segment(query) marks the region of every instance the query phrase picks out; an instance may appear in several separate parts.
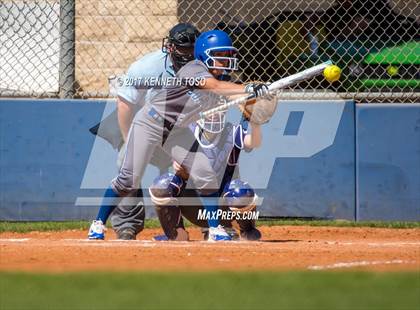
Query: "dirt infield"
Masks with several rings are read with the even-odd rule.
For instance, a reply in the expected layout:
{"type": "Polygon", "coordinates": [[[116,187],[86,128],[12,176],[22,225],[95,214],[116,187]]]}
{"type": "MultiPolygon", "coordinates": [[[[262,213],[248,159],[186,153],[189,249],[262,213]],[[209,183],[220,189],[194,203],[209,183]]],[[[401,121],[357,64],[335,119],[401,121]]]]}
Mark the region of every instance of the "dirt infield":
{"type": "Polygon", "coordinates": [[[356,269],[386,271],[403,270],[420,272],[420,229],[345,228],[294,226],[278,226],[274,227],[260,227],[264,237],[261,242],[232,242],[212,243],[201,241],[201,232],[193,227],[189,229],[192,242],[155,242],[151,240],[154,235],[162,233],[159,229],[147,229],[141,233],[136,241],[118,241],[112,232],[108,232],[107,241],[87,241],[85,231],[13,233],[0,233],[0,270],[49,271],[54,272],[91,270],[166,270],[189,271],[228,270],[330,270],[356,269]]]}

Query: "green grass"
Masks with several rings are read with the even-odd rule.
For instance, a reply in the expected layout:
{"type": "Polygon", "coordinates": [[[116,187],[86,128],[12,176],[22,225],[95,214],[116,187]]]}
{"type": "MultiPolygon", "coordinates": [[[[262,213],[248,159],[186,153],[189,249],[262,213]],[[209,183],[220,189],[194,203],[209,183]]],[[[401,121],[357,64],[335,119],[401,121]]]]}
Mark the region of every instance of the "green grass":
{"type": "MultiPolygon", "coordinates": [[[[278,220],[280,219],[267,220],[263,219],[256,222],[258,226],[283,226],[287,225],[296,226],[318,226],[341,227],[366,227],[389,228],[420,228],[420,222],[355,222],[351,221],[325,220],[278,220]]],[[[90,223],[89,221],[76,221],[54,222],[14,222],[0,221],[0,232],[14,232],[23,233],[33,231],[51,231],[74,230],[88,230],[90,223]]],[[[146,228],[160,228],[160,225],[157,219],[147,219],[145,225],[146,228]]],[[[187,221],[186,226],[189,227],[194,226],[187,221]]]]}
{"type": "Polygon", "coordinates": [[[135,273],[57,274],[53,275],[13,273],[0,273],[0,309],[163,309],[321,309],[420,309],[420,276],[415,273],[350,273],[309,272],[283,273],[236,273],[216,272],[212,273],[135,273]]]}

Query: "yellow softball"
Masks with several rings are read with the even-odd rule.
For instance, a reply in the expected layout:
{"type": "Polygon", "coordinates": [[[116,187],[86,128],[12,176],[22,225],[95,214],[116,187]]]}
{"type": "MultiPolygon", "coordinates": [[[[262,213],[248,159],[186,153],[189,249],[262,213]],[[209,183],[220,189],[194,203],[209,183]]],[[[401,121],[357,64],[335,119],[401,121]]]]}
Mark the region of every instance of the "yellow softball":
{"type": "Polygon", "coordinates": [[[390,65],[390,66],[387,67],[387,73],[392,77],[398,74],[399,72],[399,71],[398,67],[390,65]]]}
{"type": "Polygon", "coordinates": [[[330,82],[331,83],[339,80],[341,75],[341,70],[338,66],[334,65],[329,65],[324,69],[323,74],[326,80],[330,82]]]}

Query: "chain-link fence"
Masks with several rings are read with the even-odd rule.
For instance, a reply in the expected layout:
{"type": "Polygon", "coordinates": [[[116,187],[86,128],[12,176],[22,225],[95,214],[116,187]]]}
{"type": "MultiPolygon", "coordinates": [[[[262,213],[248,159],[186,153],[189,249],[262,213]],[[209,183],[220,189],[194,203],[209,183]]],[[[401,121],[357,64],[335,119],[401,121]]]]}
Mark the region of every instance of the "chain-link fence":
{"type": "Polygon", "coordinates": [[[116,0],[0,1],[0,96],[20,96],[84,98],[109,96],[108,80],[110,76],[123,74],[132,62],[147,53],[161,48],[161,41],[171,27],[178,22],[191,22],[202,31],[216,28],[228,31],[240,53],[239,71],[236,77],[244,82],[252,80],[273,81],[330,59],[344,70],[341,80],[332,84],[328,83],[320,77],[298,85],[283,96],[311,98],[337,96],[356,99],[361,102],[372,101],[389,101],[420,102],[420,43],[419,28],[420,8],[417,0],[396,1],[378,0],[338,0],[334,1],[312,0],[281,1],[221,0],[116,0]]]}

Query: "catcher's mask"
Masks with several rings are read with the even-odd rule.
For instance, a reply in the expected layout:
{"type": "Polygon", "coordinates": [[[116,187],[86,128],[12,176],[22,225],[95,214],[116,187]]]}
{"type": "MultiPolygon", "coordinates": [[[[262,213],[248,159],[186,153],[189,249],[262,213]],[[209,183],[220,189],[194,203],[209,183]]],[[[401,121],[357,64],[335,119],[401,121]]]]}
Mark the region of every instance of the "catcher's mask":
{"type": "Polygon", "coordinates": [[[226,116],[226,114],[227,110],[223,110],[215,112],[214,113],[203,118],[197,121],[198,126],[205,131],[210,133],[215,134],[222,132],[225,126],[226,116]]]}

